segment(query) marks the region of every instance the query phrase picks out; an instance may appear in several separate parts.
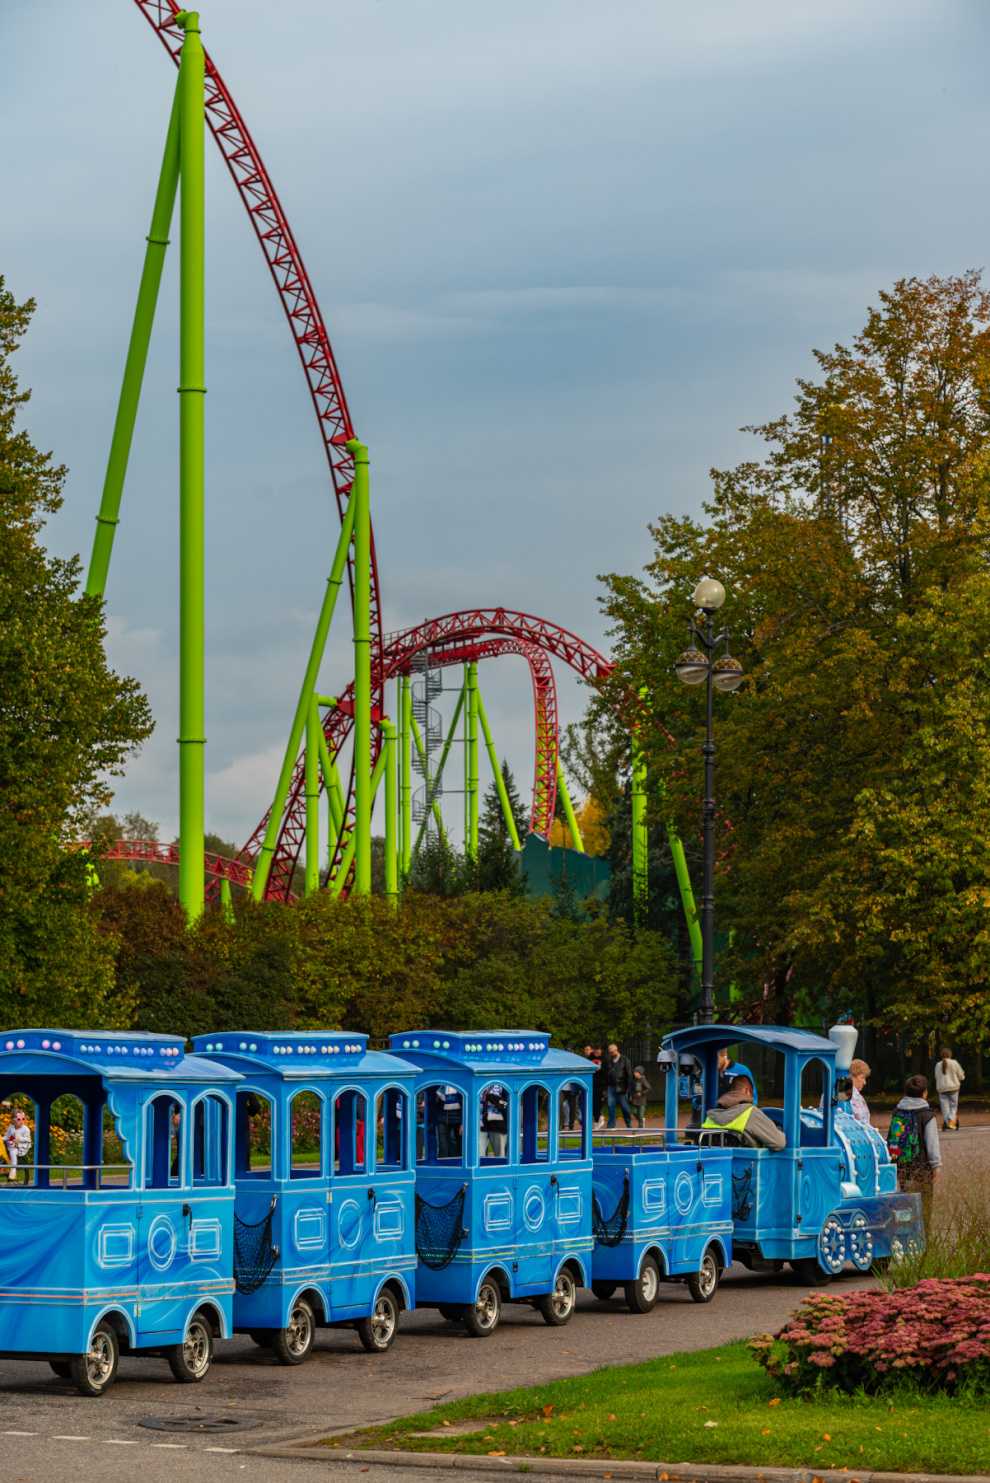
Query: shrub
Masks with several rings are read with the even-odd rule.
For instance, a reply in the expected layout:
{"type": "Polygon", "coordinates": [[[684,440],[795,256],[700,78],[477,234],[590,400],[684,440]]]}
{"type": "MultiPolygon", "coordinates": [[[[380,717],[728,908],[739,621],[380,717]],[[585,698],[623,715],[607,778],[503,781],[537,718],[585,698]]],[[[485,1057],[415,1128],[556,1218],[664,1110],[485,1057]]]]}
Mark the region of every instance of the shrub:
{"type": "Polygon", "coordinates": [[[962,1384],[981,1390],[990,1389],[990,1275],[979,1273],[969,1277],[949,1280],[927,1279],[910,1288],[886,1291],[867,1290],[841,1297],[813,1293],[775,1337],[765,1334],[750,1341],[750,1350],[769,1375],[791,1391],[807,1391],[827,1384],[849,1391],[876,1391],[909,1378],[923,1390],[953,1389],[962,1384]]]}

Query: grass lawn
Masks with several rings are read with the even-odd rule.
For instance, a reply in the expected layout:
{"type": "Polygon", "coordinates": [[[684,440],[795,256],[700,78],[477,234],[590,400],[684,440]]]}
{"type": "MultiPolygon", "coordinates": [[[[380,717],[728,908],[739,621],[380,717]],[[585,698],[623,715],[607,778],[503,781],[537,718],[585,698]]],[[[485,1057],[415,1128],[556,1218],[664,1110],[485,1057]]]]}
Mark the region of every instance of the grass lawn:
{"type": "Polygon", "coordinates": [[[990,1469],[990,1405],[961,1398],[905,1396],[874,1398],[831,1395],[815,1401],[783,1397],[740,1342],[708,1350],[672,1355],[637,1365],[603,1368],[590,1375],[509,1391],[474,1396],[324,1445],[488,1454],[539,1454],[600,1459],[632,1459],[814,1467],[822,1469],[974,1473],[990,1469]],[[471,1419],[487,1422],[483,1431],[417,1439],[408,1434],[471,1419]]]}

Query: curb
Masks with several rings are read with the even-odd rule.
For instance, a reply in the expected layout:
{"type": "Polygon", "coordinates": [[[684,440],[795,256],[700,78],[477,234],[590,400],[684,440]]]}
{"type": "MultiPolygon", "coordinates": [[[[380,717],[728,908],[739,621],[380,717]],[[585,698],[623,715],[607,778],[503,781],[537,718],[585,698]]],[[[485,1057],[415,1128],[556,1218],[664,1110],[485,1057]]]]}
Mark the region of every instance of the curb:
{"type": "Polygon", "coordinates": [[[842,1483],[988,1483],[988,1475],[948,1475],[872,1472],[831,1469],[821,1472],[808,1468],[761,1468],[740,1465],[597,1460],[520,1455],[500,1457],[483,1455],[379,1450],[336,1451],[320,1447],[319,1442],[248,1449],[254,1454],[328,1463],[344,1462],[399,1467],[469,1470],[496,1473],[508,1471],[583,1477],[649,1479],[654,1483],[833,1483],[841,1478],[842,1483]]]}

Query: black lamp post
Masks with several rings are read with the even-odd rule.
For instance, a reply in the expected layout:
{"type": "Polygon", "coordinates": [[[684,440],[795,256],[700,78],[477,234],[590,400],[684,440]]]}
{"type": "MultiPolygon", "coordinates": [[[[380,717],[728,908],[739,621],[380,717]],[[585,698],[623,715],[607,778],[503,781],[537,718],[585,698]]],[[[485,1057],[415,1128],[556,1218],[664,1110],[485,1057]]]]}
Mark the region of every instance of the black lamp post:
{"type": "Polygon", "coordinates": [[[705,794],[703,804],[704,873],[701,916],[702,922],[702,972],[700,1018],[702,1025],[714,1022],[713,942],[714,926],[714,835],[715,807],[714,794],[713,687],[724,692],[735,691],[744,677],[742,667],[728,652],[729,633],[727,629],[715,634],[713,622],[714,616],[725,600],[725,589],[718,581],[706,577],[697,586],[692,599],[704,616],[703,626],[699,629],[696,616],[689,624],[690,642],[688,649],[679,656],[674,667],[679,678],[688,685],[706,683],[706,736],[703,752],[705,763],[705,794]],[[716,646],[724,642],[724,653],[715,659],[714,652],[716,646]]]}

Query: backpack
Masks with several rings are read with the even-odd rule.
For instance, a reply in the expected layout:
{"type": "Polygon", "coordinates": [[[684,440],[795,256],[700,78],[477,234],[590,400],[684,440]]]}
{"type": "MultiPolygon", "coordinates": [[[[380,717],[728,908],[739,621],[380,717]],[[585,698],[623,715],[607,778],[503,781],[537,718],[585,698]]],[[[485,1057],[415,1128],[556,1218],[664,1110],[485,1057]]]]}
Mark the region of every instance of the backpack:
{"type": "Polygon", "coordinates": [[[924,1161],[922,1141],[922,1126],[919,1122],[918,1112],[914,1110],[894,1110],[887,1138],[888,1153],[892,1163],[899,1166],[905,1166],[924,1161]]]}

